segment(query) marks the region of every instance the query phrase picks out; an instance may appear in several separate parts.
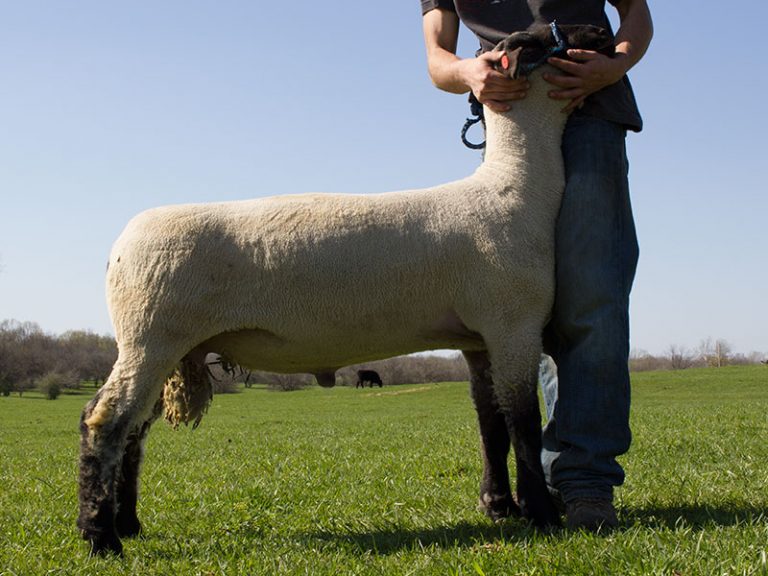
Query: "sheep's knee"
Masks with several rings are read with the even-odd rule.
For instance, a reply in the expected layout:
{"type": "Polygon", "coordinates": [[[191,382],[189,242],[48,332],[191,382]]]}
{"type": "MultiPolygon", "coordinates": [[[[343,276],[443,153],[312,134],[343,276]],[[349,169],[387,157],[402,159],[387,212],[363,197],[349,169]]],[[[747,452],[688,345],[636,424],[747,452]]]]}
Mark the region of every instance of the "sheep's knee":
{"type": "Polygon", "coordinates": [[[88,415],[84,420],[84,424],[92,431],[99,429],[106,423],[112,419],[114,413],[113,406],[110,402],[104,401],[98,403],[90,410],[88,415]]]}

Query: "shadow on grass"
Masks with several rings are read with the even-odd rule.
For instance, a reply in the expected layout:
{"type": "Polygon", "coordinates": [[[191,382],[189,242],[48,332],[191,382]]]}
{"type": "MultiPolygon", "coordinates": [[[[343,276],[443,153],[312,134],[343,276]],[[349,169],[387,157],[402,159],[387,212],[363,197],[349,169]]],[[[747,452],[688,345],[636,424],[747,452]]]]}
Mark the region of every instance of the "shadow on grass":
{"type": "Polygon", "coordinates": [[[696,530],[716,526],[727,527],[749,523],[768,522],[768,507],[752,506],[746,506],[738,504],[726,505],[687,504],[676,506],[661,505],[638,507],[626,507],[619,511],[624,525],[638,524],[650,528],[666,528],[673,529],[683,526],[692,528],[696,530]]]}
{"type": "Polygon", "coordinates": [[[510,520],[499,524],[480,521],[476,523],[462,522],[452,526],[442,526],[433,528],[413,529],[392,528],[357,532],[351,532],[340,529],[308,533],[304,536],[309,539],[351,546],[365,552],[374,551],[378,554],[388,554],[410,549],[435,547],[442,548],[452,548],[487,547],[497,543],[521,542],[545,535],[519,520],[510,520]]]}
{"type": "MultiPolygon", "coordinates": [[[[353,554],[391,555],[404,551],[427,549],[447,550],[494,549],[517,544],[546,543],[561,539],[580,538],[579,534],[563,529],[556,529],[549,532],[539,531],[520,519],[512,519],[496,524],[480,518],[477,522],[461,522],[427,528],[403,528],[395,525],[358,530],[352,525],[342,525],[318,530],[293,532],[276,536],[271,529],[256,522],[246,522],[219,528],[215,538],[224,549],[237,548],[244,543],[267,540],[271,538],[297,540],[312,549],[321,541],[322,547],[353,554]]],[[[677,506],[651,505],[639,507],[623,507],[619,509],[620,526],[617,530],[606,532],[604,536],[619,537],[625,532],[667,530],[691,530],[695,532],[718,527],[727,527],[768,522],[768,509],[756,506],[690,504],[677,506]]],[[[188,556],[195,545],[179,533],[151,532],[134,540],[151,549],[151,555],[158,558],[171,559],[188,556]]]]}
{"type": "MultiPolygon", "coordinates": [[[[561,528],[547,533],[536,530],[522,521],[513,519],[497,524],[481,521],[476,523],[462,522],[452,526],[442,526],[429,529],[403,529],[396,527],[357,532],[346,531],[342,528],[304,534],[307,539],[320,540],[330,544],[335,543],[341,546],[349,545],[364,552],[374,551],[379,554],[389,554],[404,550],[433,547],[452,548],[490,547],[540,539],[572,537],[574,533],[561,528]]],[[[714,527],[727,527],[753,523],[768,522],[768,509],[755,506],[728,506],[694,505],[666,506],[661,505],[634,508],[626,507],[619,510],[621,527],[614,531],[609,531],[605,535],[618,535],[631,528],[641,527],[648,530],[689,528],[696,531],[714,527]]]]}

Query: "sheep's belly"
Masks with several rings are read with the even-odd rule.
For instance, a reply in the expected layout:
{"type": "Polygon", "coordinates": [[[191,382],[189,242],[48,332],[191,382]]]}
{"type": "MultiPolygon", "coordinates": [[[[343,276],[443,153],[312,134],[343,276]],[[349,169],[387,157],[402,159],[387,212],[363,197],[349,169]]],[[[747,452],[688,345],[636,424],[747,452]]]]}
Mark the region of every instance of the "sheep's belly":
{"type": "Polygon", "coordinates": [[[426,329],[418,335],[391,334],[384,338],[379,334],[372,335],[356,332],[344,335],[334,334],[321,339],[313,338],[300,341],[290,341],[268,332],[260,330],[243,330],[221,334],[207,341],[203,346],[206,352],[214,352],[222,355],[232,362],[249,368],[284,373],[314,373],[320,371],[332,371],[344,366],[411,353],[438,349],[479,350],[485,349],[484,341],[479,335],[466,329],[462,330],[441,327],[426,329]]]}

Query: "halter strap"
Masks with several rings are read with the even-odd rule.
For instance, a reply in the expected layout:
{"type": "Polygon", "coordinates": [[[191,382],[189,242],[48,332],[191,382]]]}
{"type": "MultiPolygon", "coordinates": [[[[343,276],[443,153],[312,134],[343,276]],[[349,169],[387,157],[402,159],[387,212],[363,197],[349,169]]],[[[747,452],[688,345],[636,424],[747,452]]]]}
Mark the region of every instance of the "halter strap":
{"type": "Polygon", "coordinates": [[[522,75],[528,75],[535,69],[544,64],[550,57],[561,54],[567,51],[569,47],[557,25],[556,21],[552,21],[549,25],[553,38],[556,44],[552,47],[548,49],[544,56],[534,62],[529,63],[522,66],[519,69],[522,75]]]}

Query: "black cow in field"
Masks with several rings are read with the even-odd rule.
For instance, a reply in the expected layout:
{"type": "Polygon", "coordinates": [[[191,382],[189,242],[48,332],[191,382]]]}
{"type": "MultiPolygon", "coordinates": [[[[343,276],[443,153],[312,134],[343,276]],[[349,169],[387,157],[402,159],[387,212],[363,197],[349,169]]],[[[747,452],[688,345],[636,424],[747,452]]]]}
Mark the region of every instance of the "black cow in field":
{"type": "Polygon", "coordinates": [[[364,388],[366,381],[370,385],[368,386],[372,388],[374,384],[378,384],[379,388],[383,387],[383,383],[379,375],[376,371],[372,370],[357,370],[358,380],[356,384],[356,388],[364,388]]]}

